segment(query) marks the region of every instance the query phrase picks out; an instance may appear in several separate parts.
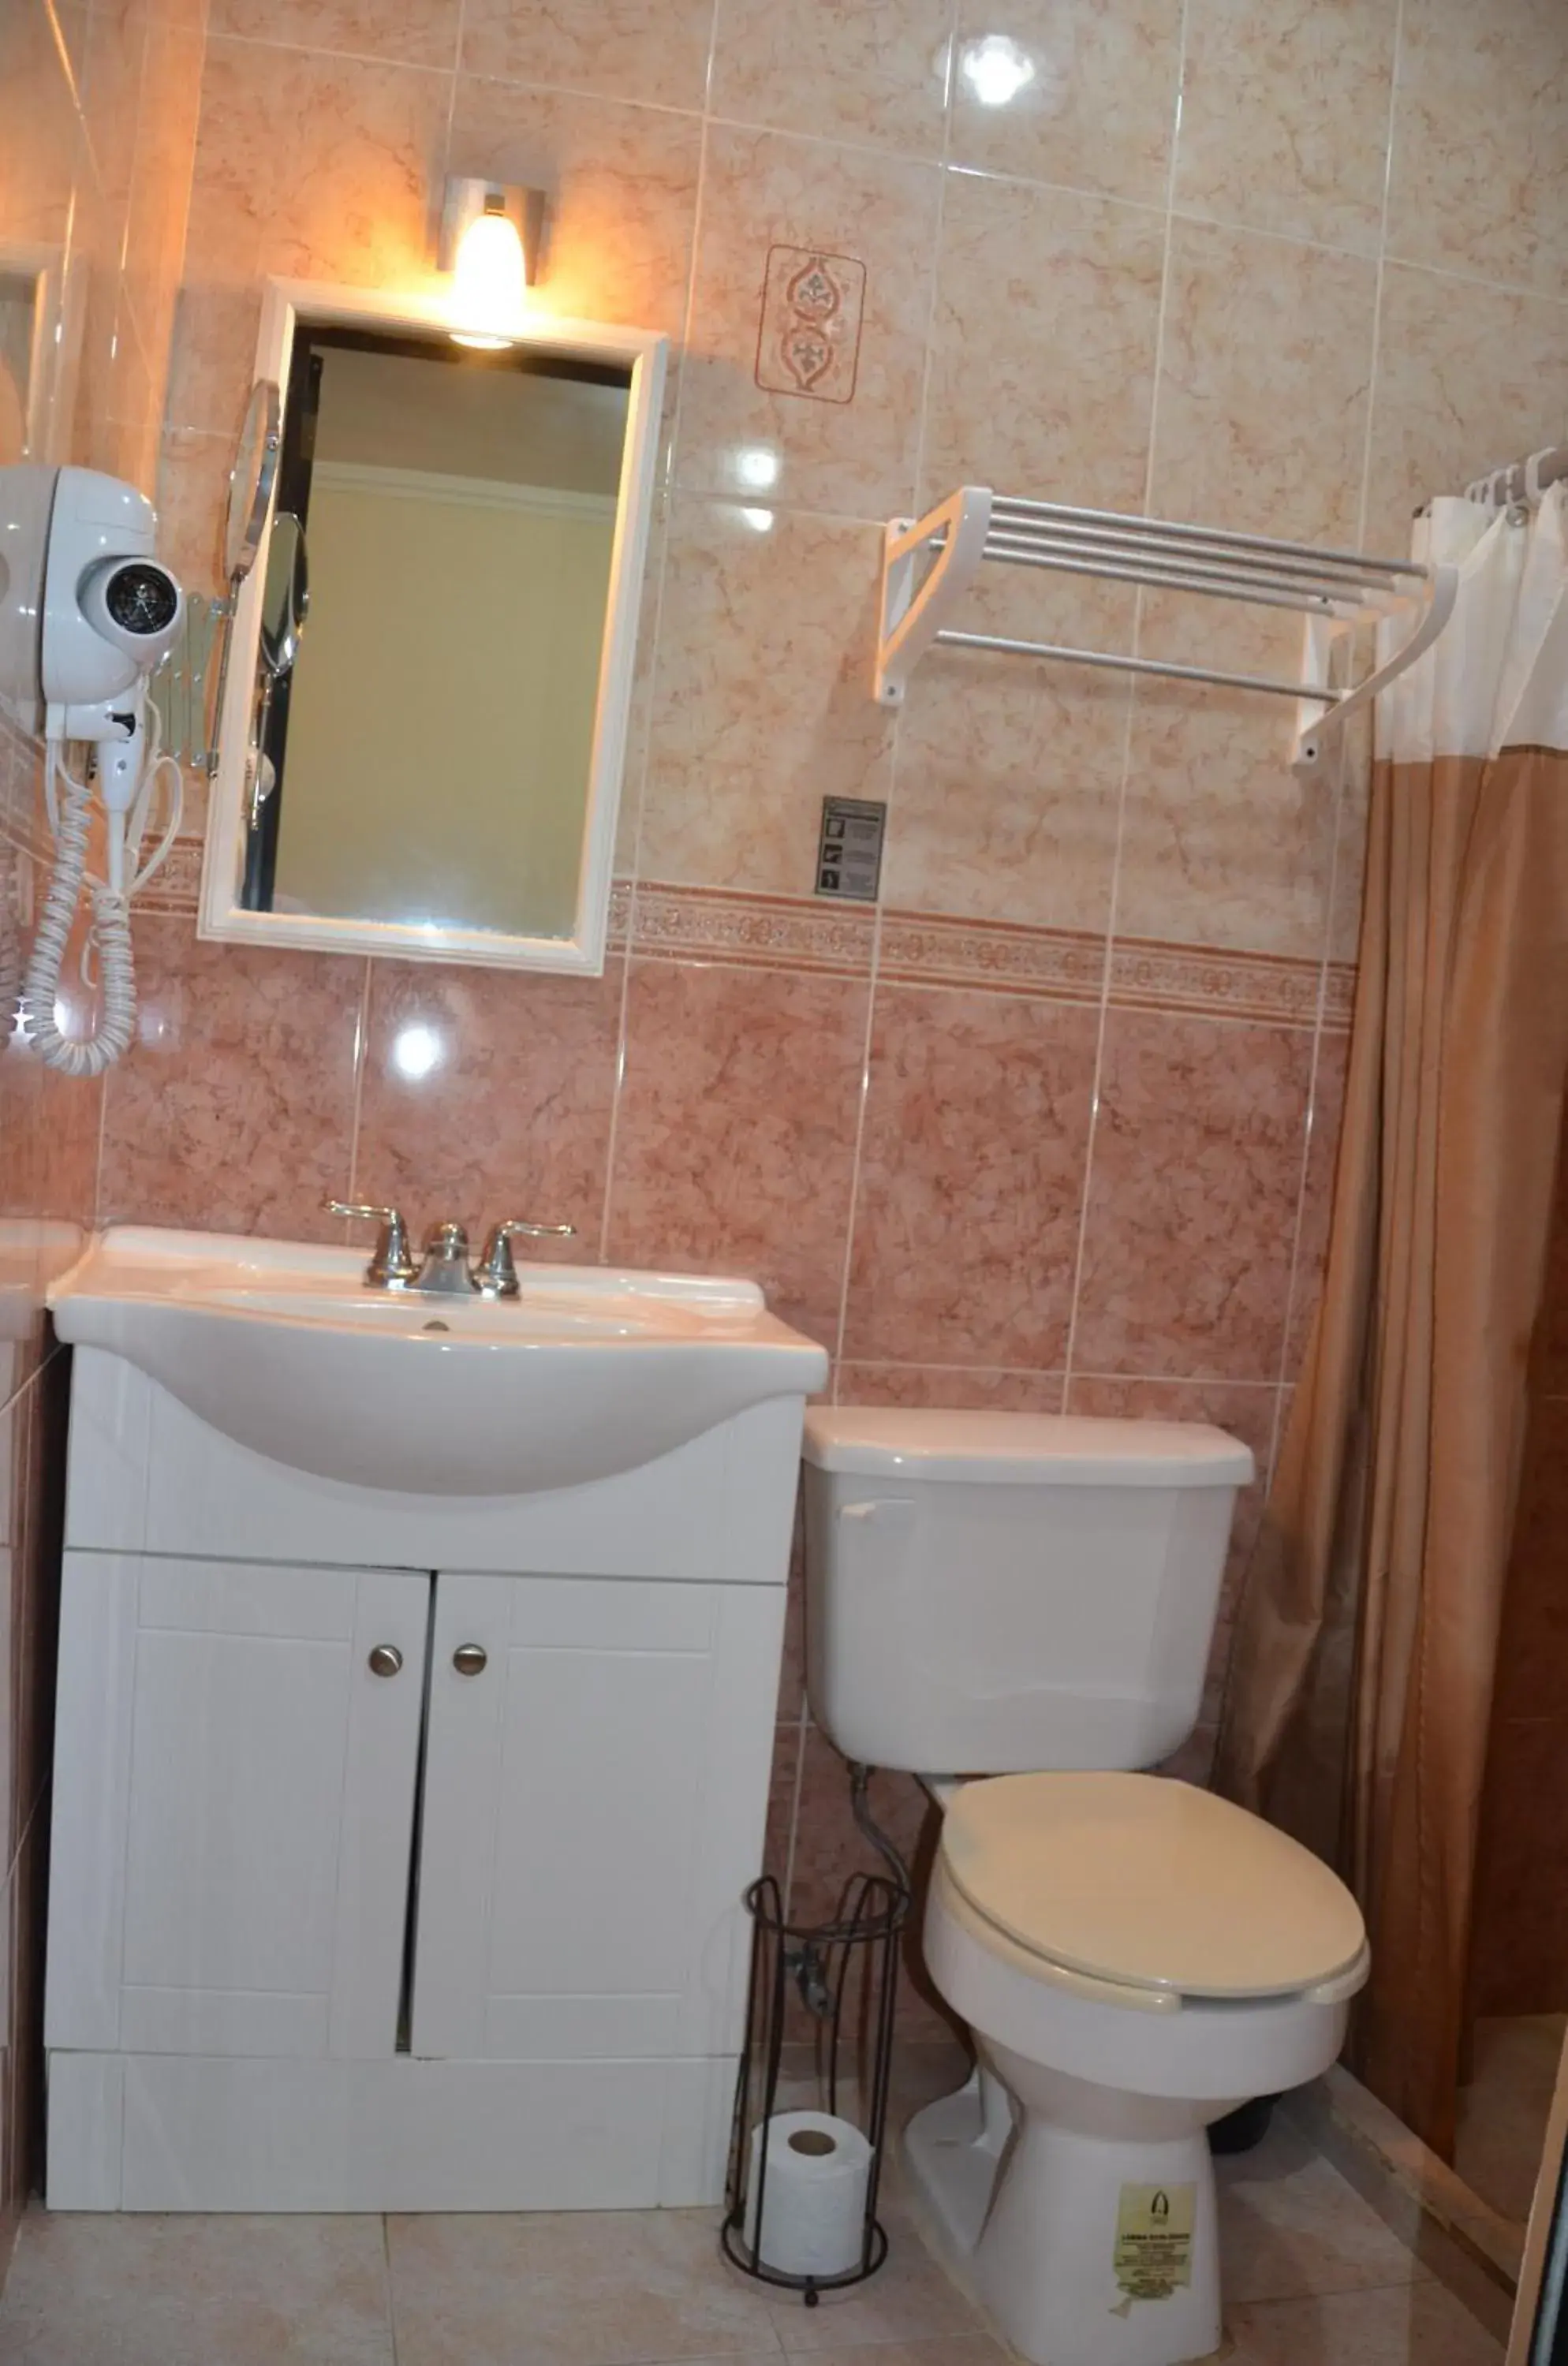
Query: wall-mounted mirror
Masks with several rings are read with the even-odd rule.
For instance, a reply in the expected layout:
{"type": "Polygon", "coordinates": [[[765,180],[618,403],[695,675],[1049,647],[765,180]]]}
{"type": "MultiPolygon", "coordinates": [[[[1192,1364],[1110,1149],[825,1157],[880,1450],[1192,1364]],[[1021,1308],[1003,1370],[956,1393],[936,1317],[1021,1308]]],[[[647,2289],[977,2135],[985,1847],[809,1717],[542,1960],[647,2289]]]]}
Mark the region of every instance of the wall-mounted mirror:
{"type": "Polygon", "coordinates": [[[554,321],[498,353],[456,344],[436,306],[275,284],[264,315],[257,374],[284,387],[282,453],[260,558],[239,597],[204,871],[201,934],[325,949],[579,971],[601,969],[665,359],[661,337],[554,321]]]}

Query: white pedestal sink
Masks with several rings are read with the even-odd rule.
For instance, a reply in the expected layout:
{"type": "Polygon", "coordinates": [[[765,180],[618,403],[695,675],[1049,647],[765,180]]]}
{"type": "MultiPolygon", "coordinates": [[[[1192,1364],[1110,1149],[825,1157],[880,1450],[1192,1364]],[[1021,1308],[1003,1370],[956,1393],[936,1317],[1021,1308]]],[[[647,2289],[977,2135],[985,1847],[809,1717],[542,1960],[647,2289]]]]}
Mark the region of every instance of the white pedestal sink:
{"type": "Polygon", "coordinates": [[[767,1398],[807,1396],[827,1380],[826,1353],[769,1315],[757,1286],[739,1280],[567,1266],[525,1265],[517,1300],[380,1291],[365,1286],[363,1251],[132,1227],[111,1227],[48,1293],[62,1339],[107,1349],[139,1368],[224,1436],[289,1467],[357,1486],[433,1494],[507,1495],[579,1484],[641,1466],[767,1398]]]}

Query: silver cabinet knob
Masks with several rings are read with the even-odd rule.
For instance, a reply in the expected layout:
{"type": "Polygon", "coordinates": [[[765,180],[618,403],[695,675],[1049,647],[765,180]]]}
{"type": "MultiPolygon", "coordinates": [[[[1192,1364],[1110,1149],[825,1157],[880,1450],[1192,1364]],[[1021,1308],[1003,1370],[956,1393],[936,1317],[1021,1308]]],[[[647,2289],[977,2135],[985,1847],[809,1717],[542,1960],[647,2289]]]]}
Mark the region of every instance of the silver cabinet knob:
{"type": "Polygon", "coordinates": [[[476,1676],[484,1671],[488,1663],[488,1655],[484,1647],[469,1642],[459,1647],[453,1653],[453,1666],[459,1674],[466,1677],[476,1676]]]}
{"type": "Polygon", "coordinates": [[[404,1662],[401,1651],[393,1645],[381,1644],[372,1648],[368,1654],[367,1664],[372,1673],[381,1678],[389,1678],[399,1674],[404,1662]]]}

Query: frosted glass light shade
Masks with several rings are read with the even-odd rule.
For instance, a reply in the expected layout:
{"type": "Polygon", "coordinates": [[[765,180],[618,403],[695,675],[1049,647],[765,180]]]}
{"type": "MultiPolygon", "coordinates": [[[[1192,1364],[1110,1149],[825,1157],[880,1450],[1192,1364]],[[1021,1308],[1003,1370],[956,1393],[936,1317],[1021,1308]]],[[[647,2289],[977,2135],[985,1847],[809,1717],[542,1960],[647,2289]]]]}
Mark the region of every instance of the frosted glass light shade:
{"type": "Polygon", "coordinates": [[[476,215],[465,228],[458,245],[454,274],[451,335],[456,343],[493,351],[513,343],[522,332],[526,284],[525,251],[516,226],[503,211],[487,209],[476,215]]]}

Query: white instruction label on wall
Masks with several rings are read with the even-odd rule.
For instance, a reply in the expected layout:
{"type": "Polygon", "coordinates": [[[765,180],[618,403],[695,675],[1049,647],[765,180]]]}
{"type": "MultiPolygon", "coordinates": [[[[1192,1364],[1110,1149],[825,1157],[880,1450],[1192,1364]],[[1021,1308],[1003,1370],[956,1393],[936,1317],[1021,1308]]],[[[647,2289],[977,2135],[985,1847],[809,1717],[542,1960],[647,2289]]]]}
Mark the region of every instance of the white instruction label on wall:
{"type": "Polygon", "coordinates": [[[1196,2185],[1185,2183],[1167,2186],[1124,2184],[1121,2187],[1113,2266],[1118,2290],[1129,2300],[1150,2301],[1169,2297],[1177,2289],[1191,2286],[1196,2185]]]}

